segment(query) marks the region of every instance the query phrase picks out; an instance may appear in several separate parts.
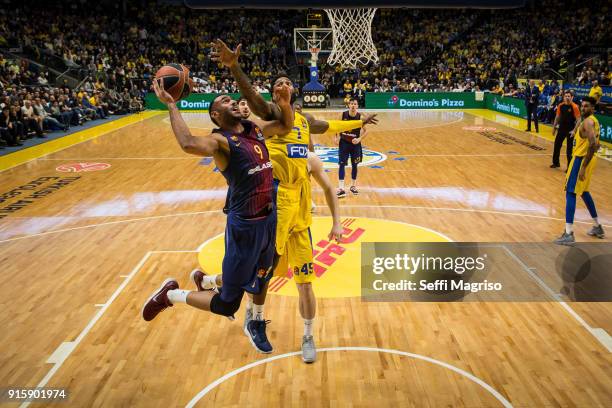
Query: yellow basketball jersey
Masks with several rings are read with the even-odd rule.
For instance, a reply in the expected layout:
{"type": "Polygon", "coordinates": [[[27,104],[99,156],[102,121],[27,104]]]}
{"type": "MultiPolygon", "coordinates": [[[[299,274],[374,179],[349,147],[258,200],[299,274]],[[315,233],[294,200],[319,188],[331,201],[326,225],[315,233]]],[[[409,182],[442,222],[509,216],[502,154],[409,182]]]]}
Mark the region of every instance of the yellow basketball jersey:
{"type": "Polygon", "coordinates": [[[274,178],[285,184],[299,184],[309,179],[307,164],[308,150],[310,135],[309,124],[305,117],[297,112],[295,112],[294,126],[290,132],[284,135],[277,135],[266,140],[266,144],[268,149],[273,166],[273,172],[274,178]]]}
{"type": "MultiPolygon", "coordinates": [[[[577,156],[581,157],[587,155],[589,144],[588,137],[582,137],[581,132],[582,124],[579,126],[574,139],[573,156],[577,156]]],[[[593,120],[594,124],[595,136],[598,142],[600,135],[600,126],[597,118],[594,115],[588,116],[593,120]]]]}

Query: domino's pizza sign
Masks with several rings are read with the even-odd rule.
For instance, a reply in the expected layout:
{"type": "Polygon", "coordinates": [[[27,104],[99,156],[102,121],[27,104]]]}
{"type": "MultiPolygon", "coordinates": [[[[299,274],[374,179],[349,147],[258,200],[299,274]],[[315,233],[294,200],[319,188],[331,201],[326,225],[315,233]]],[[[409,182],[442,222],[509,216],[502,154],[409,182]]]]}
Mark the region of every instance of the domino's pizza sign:
{"type": "MultiPolygon", "coordinates": [[[[324,168],[329,169],[335,169],[339,167],[338,162],[339,151],[338,147],[319,146],[315,146],[315,152],[324,164],[324,168]]],[[[385,154],[364,148],[363,149],[363,160],[358,166],[368,166],[380,163],[386,160],[388,158],[385,154]]],[[[351,166],[350,162],[346,165],[349,167],[351,166]]]]}

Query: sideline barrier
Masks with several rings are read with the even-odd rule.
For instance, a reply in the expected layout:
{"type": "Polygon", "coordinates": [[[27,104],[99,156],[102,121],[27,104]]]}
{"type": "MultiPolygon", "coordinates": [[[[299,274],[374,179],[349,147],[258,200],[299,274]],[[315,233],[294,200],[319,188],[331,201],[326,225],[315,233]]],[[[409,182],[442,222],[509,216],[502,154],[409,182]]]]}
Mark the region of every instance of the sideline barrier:
{"type": "MultiPolygon", "coordinates": [[[[191,94],[186,98],[177,103],[178,110],[208,110],[211,103],[219,94],[207,93],[198,93],[196,94],[191,94]]],[[[145,98],[145,105],[147,109],[158,110],[167,110],[166,106],[159,101],[154,93],[148,93],[145,98]]],[[[238,93],[230,93],[229,95],[234,99],[238,99],[241,95],[238,93]]],[[[271,96],[269,93],[261,94],[265,100],[271,100],[271,96]]]]}

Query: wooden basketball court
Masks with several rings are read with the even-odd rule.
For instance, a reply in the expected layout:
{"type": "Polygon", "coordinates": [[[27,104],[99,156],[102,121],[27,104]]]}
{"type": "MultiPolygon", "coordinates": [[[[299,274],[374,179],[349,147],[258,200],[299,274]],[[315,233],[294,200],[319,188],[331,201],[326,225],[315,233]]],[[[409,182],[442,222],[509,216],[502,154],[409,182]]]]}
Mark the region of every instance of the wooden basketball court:
{"type": "MultiPolygon", "coordinates": [[[[225,217],[221,211],[227,185],[210,160],[185,155],[176,144],[165,113],[143,115],[141,120],[117,125],[115,129],[1,172],[0,191],[10,193],[0,205],[13,208],[0,220],[1,330],[0,385],[22,387],[66,387],[71,395],[66,407],[275,406],[546,407],[612,407],[612,305],[604,302],[574,302],[560,294],[559,276],[530,271],[547,268],[518,254],[524,264],[512,270],[545,299],[537,302],[362,302],[358,292],[343,292],[359,274],[331,267],[315,285],[325,295],[318,300],[315,337],[319,351],[317,363],[306,366],[299,357],[302,323],[290,282],[267,298],[266,315],[272,322],[267,331],[275,350],[270,356],[257,354],[242,331],[243,308],[235,322],[178,305],[147,324],[139,314],[146,297],[168,276],[177,277],[182,287],[189,287],[188,273],[198,265],[198,252],[224,231],[225,217]],[[337,283],[324,289],[326,279],[337,283]]],[[[564,228],[564,171],[550,169],[552,142],[545,136],[524,133],[524,121],[489,111],[419,111],[380,112],[380,126],[370,128],[365,144],[370,153],[358,176],[361,194],[341,201],[342,219],[349,229],[366,222],[384,232],[391,222],[411,226],[404,239],[417,240],[410,231],[423,231],[458,242],[551,242],[564,228]]],[[[603,226],[612,237],[612,162],[599,159],[591,188],[603,226]]],[[[576,216],[576,239],[602,243],[585,235],[592,221],[580,199],[576,216]]],[[[194,134],[205,134],[212,126],[206,113],[186,113],[194,134]]],[[[317,217],[329,216],[321,190],[313,186],[317,217]]],[[[321,148],[332,145],[332,136],[317,136],[321,148]]],[[[336,118],[339,112],[316,112],[319,117],[336,118]]],[[[329,177],[336,183],[337,173],[330,165],[329,177]]],[[[323,227],[329,219],[316,218],[323,227]]]]}

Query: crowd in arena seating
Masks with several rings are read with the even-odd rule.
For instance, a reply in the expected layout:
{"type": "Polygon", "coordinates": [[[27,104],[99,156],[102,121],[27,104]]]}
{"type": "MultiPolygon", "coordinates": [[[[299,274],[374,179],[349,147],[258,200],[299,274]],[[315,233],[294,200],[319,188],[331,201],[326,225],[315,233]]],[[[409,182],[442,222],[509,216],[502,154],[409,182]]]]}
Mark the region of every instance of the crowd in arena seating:
{"type": "Polygon", "coordinates": [[[44,72],[34,73],[36,71],[28,69],[29,62],[25,60],[18,61],[6,59],[0,52],[0,107],[2,114],[0,121],[0,147],[21,145],[25,139],[35,137],[44,138],[46,133],[59,130],[68,131],[71,126],[81,126],[87,121],[106,118],[111,115],[142,111],[144,107],[142,101],[144,95],[141,90],[131,94],[126,87],[121,93],[111,89],[107,89],[99,81],[94,84],[87,79],[81,87],[74,89],[64,86],[49,86],[44,72]]]}
{"type": "MultiPolygon", "coordinates": [[[[529,8],[514,10],[483,11],[478,19],[467,18],[459,11],[441,20],[440,31],[444,33],[444,21],[452,25],[450,40],[443,44],[437,44],[436,29],[428,30],[427,39],[430,49],[436,50],[421,64],[416,72],[391,70],[378,78],[366,69],[344,72],[339,78],[343,81],[349,77],[353,82],[358,78],[367,91],[381,92],[394,91],[456,91],[489,90],[503,82],[503,86],[512,85],[515,91],[518,87],[518,77],[542,78],[545,74],[564,69],[564,57],[569,50],[581,44],[592,43],[604,39],[609,30],[607,16],[610,9],[608,4],[601,0],[585,3],[570,1],[560,7],[557,2],[546,0],[538,4],[538,9],[529,8]],[[555,10],[554,23],[548,24],[542,21],[541,9],[555,10]]],[[[596,60],[585,66],[577,76],[579,82],[590,84],[595,78],[603,85],[609,85],[612,78],[609,61],[596,60]]],[[[435,17],[423,15],[420,24],[436,23],[435,17]]],[[[381,43],[377,42],[380,55],[385,56],[386,46],[381,49],[381,43]]],[[[392,13],[390,19],[396,19],[402,13],[392,13]]],[[[394,31],[386,29],[386,34],[394,31]]]]}
{"type": "MultiPolygon", "coordinates": [[[[32,134],[41,135],[47,130],[67,128],[86,120],[113,114],[139,110],[156,69],[169,62],[183,63],[190,68],[195,80],[194,92],[236,92],[238,87],[226,70],[209,59],[210,41],[220,37],[232,46],[243,43],[241,62],[259,92],[270,92],[272,77],[285,72],[297,80],[296,58],[293,53],[293,28],[305,25],[305,11],[197,10],[144,2],[138,3],[103,1],[83,4],[68,2],[50,2],[41,8],[16,4],[10,13],[0,13],[0,48],[20,47],[35,61],[47,56],[55,56],[84,76],[76,90],[56,83],[53,74],[26,59],[6,54],[0,56],[0,95],[3,106],[21,113],[28,99],[33,105],[39,97],[46,113],[37,108],[31,118],[18,117],[15,121],[23,123],[23,130],[2,131],[11,144],[32,134]]],[[[577,45],[598,41],[608,32],[606,16],[610,9],[605,0],[593,0],[587,3],[570,0],[561,7],[553,0],[544,1],[523,9],[487,11],[483,10],[378,10],[373,23],[373,39],[378,48],[379,64],[349,70],[339,66],[329,66],[321,59],[321,79],[333,97],[351,94],[363,100],[365,92],[492,91],[507,95],[520,96],[519,77],[544,77],[547,69],[563,71],[565,54],[577,45]],[[555,10],[554,23],[542,22],[541,9],[555,10]]],[[[575,75],[578,83],[589,84],[596,78],[602,86],[611,84],[610,61],[595,59],[579,67],[575,75]]]]}

